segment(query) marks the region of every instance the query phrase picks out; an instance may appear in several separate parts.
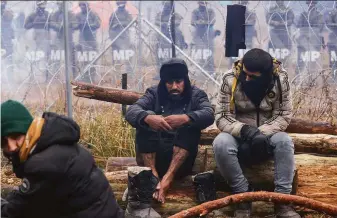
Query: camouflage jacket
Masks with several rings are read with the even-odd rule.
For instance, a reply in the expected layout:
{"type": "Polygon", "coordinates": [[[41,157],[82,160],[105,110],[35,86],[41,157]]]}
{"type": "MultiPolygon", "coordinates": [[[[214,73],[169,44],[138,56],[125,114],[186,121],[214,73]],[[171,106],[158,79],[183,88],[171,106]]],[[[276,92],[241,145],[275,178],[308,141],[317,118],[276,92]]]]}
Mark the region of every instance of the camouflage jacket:
{"type": "Polygon", "coordinates": [[[235,63],[235,67],[224,75],[222,84],[218,93],[215,109],[215,118],[217,127],[222,131],[237,137],[240,137],[240,132],[243,125],[246,124],[254,126],[258,126],[261,132],[268,135],[283,131],[287,128],[291,120],[292,114],[292,105],[290,89],[287,73],[282,66],[280,62],[274,59],[274,81],[273,79],[274,86],[267,94],[260,104],[259,110],[257,110],[252,102],[247,97],[242,90],[238,78],[239,74],[242,70],[241,59],[235,63]]]}

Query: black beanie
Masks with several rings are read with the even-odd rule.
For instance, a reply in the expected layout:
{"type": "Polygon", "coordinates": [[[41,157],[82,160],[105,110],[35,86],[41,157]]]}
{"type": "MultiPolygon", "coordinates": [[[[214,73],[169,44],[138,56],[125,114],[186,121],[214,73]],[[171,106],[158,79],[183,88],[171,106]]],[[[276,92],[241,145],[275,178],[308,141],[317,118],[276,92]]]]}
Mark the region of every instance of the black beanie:
{"type": "Polygon", "coordinates": [[[160,78],[161,80],[166,81],[177,79],[183,79],[188,78],[188,70],[186,62],[184,60],[176,58],[173,58],[163,63],[160,70],[160,78]]]}

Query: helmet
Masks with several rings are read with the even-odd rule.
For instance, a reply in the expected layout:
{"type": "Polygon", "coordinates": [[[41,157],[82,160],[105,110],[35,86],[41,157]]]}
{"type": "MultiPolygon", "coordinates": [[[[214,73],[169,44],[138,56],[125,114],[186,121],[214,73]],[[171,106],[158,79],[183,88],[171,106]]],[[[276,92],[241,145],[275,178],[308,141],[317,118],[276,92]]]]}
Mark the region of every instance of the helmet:
{"type": "Polygon", "coordinates": [[[36,3],[37,7],[44,8],[46,7],[47,1],[37,1],[36,3]]]}
{"type": "Polygon", "coordinates": [[[207,2],[205,1],[198,1],[198,4],[201,6],[206,6],[207,2]]]}
{"type": "Polygon", "coordinates": [[[128,1],[116,1],[117,6],[125,6],[127,2],[128,1]]]}

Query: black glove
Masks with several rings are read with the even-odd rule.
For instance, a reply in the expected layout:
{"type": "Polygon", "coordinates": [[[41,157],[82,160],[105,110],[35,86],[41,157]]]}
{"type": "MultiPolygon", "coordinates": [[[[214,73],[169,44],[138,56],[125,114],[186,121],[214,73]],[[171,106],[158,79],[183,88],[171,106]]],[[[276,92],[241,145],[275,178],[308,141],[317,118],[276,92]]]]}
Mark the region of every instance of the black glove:
{"type": "Polygon", "coordinates": [[[247,125],[244,125],[241,130],[240,135],[241,133],[241,138],[244,142],[241,149],[241,153],[245,153],[245,160],[246,158],[250,159],[248,162],[253,163],[257,163],[265,160],[269,157],[271,152],[269,150],[269,139],[267,136],[260,132],[260,130],[256,127],[251,126],[247,125]],[[251,157],[251,159],[246,156],[250,153],[251,157]]]}
{"type": "Polygon", "coordinates": [[[248,142],[250,145],[254,137],[260,133],[260,130],[256,127],[248,125],[244,125],[241,130],[240,132],[241,138],[244,142],[248,142]]]}

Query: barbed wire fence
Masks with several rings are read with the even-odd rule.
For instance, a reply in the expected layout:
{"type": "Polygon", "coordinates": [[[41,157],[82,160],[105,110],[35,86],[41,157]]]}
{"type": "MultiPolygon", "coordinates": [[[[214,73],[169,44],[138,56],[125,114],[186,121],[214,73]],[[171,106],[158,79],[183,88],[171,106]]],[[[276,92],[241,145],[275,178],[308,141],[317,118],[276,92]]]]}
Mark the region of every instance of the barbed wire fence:
{"type": "MultiPolygon", "coordinates": [[[[286,1],[282,3],[273,1],[209,1],[206,5],[207,11],[201,12],[197,1],[176,1],[174,5],[175,26],[174,31],[178,57],[185,59],[188,64],[192,82],[206,91],[211,100],[215,99],[218,85],[224,73],[230,69],[235,60],[243,56],[245,51],[240,51],[238,58],[225,58],[225,29],[227,9],[227,4],[247,4],[246,21],[246,41],[247,49],[258,47],[270,52],[273,56],[282,61],[289,74],[290,80],[293,86],[293,93],[295,113],[300,117],[300,111],[306,111],[308,115],[331,120],[336,117],[337,83],[336,65],[337,61],[337,16],[336,1],[321,1],[316,4],[303,1],[286,1]],[[207,15],[204,21],[205,27],[194,25],[196,17],[203,13],[207,15]]],[[[72,80],[90,83],[107,87],[122,88],[122,74],[128,74],[127,89],[144,92],[146,88],[159,82],[159,68],[162,62],[171,56],[172,47],[168,40],[172,40],[172,30],[169,24],[172,18],[171,8],[167,10],[166,5],[170,1],[127,1],[124,11],[119,9],[115,1],[88,1],[87,11],[82,11],[78,1],[70,1],[69,6],[71,14],[69,26],[79,26],[70,30],[73,41],[70,45],[72,58],[72,80]]],[[[64,49],[61,26],[58,31],[50,27],[51,20],[62,25],[62,19],[54,20],[59,10],[57,1],[48,1],[45,10],[48,14],[43,27],[37,26],[26,30],[25,25],[30,15],[38,12],[37,2],[15,1],[7,3],[5,11],[2,15],[2,42],[1,46],[2,62],[1,67],[2,101],[11,98],[29,104],[37,104],[40,111],[50,110],[61,97],[65,99],[65,72],[64,49]],[[11,27],[14,35],[10,40],[6,34],[11,27]]],[[[96,101],[89,101],[94,111],[96,101]]],[[[67,105],[75,102],[66,102],[67,105]]]]}

